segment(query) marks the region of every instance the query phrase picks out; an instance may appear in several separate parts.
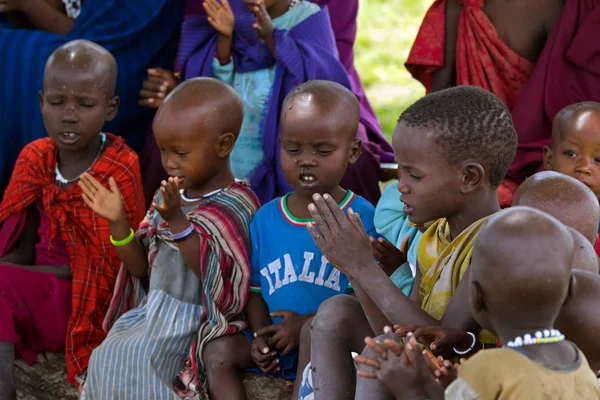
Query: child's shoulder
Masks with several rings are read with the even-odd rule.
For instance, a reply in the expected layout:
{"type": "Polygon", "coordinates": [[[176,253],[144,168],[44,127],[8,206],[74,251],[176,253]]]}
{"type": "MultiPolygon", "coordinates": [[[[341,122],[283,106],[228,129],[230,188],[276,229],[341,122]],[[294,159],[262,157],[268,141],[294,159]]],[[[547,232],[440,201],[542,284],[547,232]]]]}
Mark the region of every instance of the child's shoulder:
{"type": "Polygon", "coordinates": [[[282,201],[283,197],[277,197],[272,200],[261,206],[259,210],[256,213],[253,221],[257,220],[255,221],[266,219],[271,219],[277,216],[281,213],[282,201]]]}
{"type": "Polygon", "coordinates": [[[19,157],[27,157],[25,158],[34,157],[38,157],[51,152],[54,152],[56,148],[54,141],[50,137],[45,137],[33,141],[24,146],[21,152],[19,157]]]}
{"type": "Polygon", "coordinates": [[[106,139],[109,143],[105,150],[99,158],[109,158],[113,161],[117,161],[129,167],[132,164],[139,164],[138,154],[128,146],[123,138],[109,133],[105,133],[106,139]]]}

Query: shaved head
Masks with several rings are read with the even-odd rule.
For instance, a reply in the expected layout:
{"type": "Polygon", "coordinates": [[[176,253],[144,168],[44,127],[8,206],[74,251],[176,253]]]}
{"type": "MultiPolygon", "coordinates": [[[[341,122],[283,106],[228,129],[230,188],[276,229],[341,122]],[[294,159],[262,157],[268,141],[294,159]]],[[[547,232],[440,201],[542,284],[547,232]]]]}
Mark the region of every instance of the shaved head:
{"type": "Polygon", "coordinates": [[[175,88],[167,97],[159,109],[155,118],[155,123],[160,123],[163,118],[189,118],[191,123],[198,123],[205,127],[210,126],[215,133],[233,133],[237,138],[241,129],[243,118],[243,104],[238,94],[228,85],[215,79],[200,77],[186,80],[175,88]]]}
{"type": "Polygon", "coordinates": [[[553,145],[559,142],[571,131],[579,129],[583,125],[591,118],[600,119],[600,103],[591,101],[572,104],[565,107],[556,115],[553,121],[552,132],[552,141],[553,145]]]}
{"type": "Polygon", "coordinates": [[[325,118],[332,123],[339,127],[339,131],[347,133],[350,139],[354,139],[358,128],[360,117],[360,105],[355,95],[349,90],[343,86],[335,82],[320,80],[312,80],[297,86],[286,96],[282,106],[281,119],[285,120],[291,110],[294,109],[294,117],[304,116],[309,119],[320,118],[325,118]]]}
{"type": "Polygon", "coordinates": [[[494,331],[501,335],[503,327],[552,326],[568,293],[571,276],[571,268],[574,251],[574,243],[573,236],[563,224],[546,213],[527,207],[513,207],[492,216],[478,234],[473,251],[471,269],[471,301],[476,319],[484,314],[483,320],[489,322],[494,331]]]}
{"type": "Polygon", "coordinates": [[[577,270],[584,270],[598,274],[599,270],[598,256],[592,244],[580,233],[573,229],[569,228],[574,240],[574,254],[572,262],[572,269],[577,270]]]}
{"type": "Polygon", "coordinates": [[[531,207],[548,213],[566,225],[581,233],[594,245],[598,238],[598,228],[600,217],[600,205],[597,198],[591,189],[576,179],[561,173],[550,171],[544,171],[536,174],[527,179],[518,189],[513,200],[514,205],[531,207]]]}
{"type": "Polygon", "coordinates": [[[80,73],[90,74],[96,78],[95,80],[105,91],[109,97],[113,97],[115,92],[118,72],[117,63],[113,55],[102,47],[90,41],[84,40],[76,40],[67,43],[60,47],[51,54],[46,63],[44,74],[44,87],[46,87],[49,79],[53,79],[56,74],[65,73],[69,74],[80,73]]]}

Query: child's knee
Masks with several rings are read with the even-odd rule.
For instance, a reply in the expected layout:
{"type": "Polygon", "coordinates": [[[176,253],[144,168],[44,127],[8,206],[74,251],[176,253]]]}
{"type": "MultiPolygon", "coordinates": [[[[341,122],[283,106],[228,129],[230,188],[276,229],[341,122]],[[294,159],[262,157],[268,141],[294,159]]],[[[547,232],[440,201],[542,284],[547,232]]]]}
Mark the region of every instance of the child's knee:
{"type": "Polygon", "coordinates": [[[350,331],[357,314],[363,312],[360,303],[356,298],[346,295],[337,295],[323,302],[319,308],[317,313],[312,322],[312,332],[325,333],[334,333],[338,335],[345,335],[350,331]]]}
{"type": "Polygon", "coordinates": [[[241,354],[246,351],[249,356],[249,345],[244,348],[242,340],[246,341],[245,337],[241,334],[224,336],[211,341],[207,344],[203,352],[203,362],[206,372],[209,377],[214,373],[220,371],[235,371],[242,366],[241,354]]]}

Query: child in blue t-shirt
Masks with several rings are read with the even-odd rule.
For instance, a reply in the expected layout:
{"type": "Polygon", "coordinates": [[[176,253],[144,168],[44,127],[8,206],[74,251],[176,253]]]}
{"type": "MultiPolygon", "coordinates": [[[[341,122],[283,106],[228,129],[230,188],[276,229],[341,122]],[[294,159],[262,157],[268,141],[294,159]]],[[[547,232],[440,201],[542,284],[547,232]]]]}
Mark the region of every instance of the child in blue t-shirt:
{"type": "Polygon", "coordinates": [[[374,208],[369,202],[349,191],[342,189],[339,184],[349,163],[354,163],[360,155],[361,141],[355,137],[359,121],[360,109],[356,97],[341,85],[327,81],[309,81],[294,88],[283,102],[281,116],[280,157],[281,169],[287,182],[294,188],[293,192],[269,202],[258,211],[250,225],[252,279],[250,296],[246,310],[249,326],[244,336],[240,334],[218,339],[206,346],[204,358],[212,357],[221,362],[211,362],[211,370],[206,372],[210,379],[221,383],[210,386],[211,398],[238,398],[243,386],[236,370],[252,368],[259,373],[294,379],[297,370],[302,371],[310,359],[310,348],[303,348],[299,354],[300,336],[303,326],[309,327],[312,319],[322,302],[333,296],[350,292],[348,278],[327,261],[314,242],[306,226],[311,221],[308,205],[312,203],[314,194],[328,194],[345,210],[351,208],[360,214],[366,229],[371,236],[377,235],[373,225],[374,208]]]}

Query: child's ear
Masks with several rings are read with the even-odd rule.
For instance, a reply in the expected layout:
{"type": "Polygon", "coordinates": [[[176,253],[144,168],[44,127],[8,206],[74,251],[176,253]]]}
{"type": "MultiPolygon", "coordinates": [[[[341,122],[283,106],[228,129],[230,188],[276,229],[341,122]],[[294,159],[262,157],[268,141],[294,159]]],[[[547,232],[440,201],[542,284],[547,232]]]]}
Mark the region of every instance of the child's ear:
{"type": "Polygon", "coordinates": [[[468,193],[474,190],[480,186],[484,183],[485,175],[485,171],[482,165],[476,162],[469,162],[463,165],[462,170],[461,193],[468,193]]]}
{"type": "Polygon", "coordinates": [[[543,161],[544,169],[547,170],[551,171],[554,169],[553,162],[553,153],[550,147],[544,145],[543,150],[543,161]]]}
{"type": "Polygon", "coordinates": [[[39,91],[38,94],[38,98],[40,106],[40,109],[44,108],[43,107],[44,98],[44,94],[43,91],[39,91]]]}
{"type": "Polygon", "coordinates": [[[360,139],[354,139],[351,145],[348,160],[349,164],[353,164],[357,161],[361,154],[362,146],[362,140],[360,139]]]}
{"type": "Polygon", "coordinates": [[[120,99],[118,96],[114,96],[109,102],[105,119],[107,121],[111,121],[116,117],[120,103],[120,99]]]}
{"type": "Polygon", "coordinates": [[[573,298],[576,292],[577,285],[576,278],[572,273],[571,275],[568,288],[567,295],[563,303],[563,307],[564,306],[570,303],[570,302],[573,298]]]}
{"type": "Polygon", "coordinates": [[[470,290],[469,297],[470,301],[472,310],[478,313],[484,311],[486,307],[485,306],[483,291],[480,285],[477,281],[473,281],[470,283],[469,292],[470,290]]]}
{"type": "Polygon", "coordinates": [[[218,155],[220,158],[224,158],[228,156],[232,151],[236,141],[236,136],[232,133],[225,133],[220,136],[218,143],[218,155]]]}

